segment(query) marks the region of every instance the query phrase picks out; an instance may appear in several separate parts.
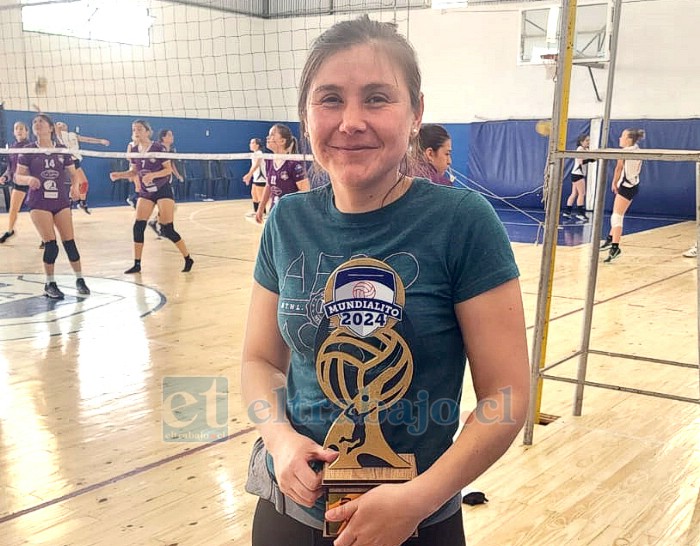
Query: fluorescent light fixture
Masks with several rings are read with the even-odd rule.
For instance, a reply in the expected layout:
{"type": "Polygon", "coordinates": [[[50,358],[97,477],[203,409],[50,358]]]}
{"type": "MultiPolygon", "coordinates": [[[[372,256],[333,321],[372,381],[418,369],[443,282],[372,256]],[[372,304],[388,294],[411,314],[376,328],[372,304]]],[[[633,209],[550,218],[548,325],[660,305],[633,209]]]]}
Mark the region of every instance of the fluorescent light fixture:
{"type": "Polygon", "coordinates": [[[446,9],[465,8],[468,4],[468,0],[432,0],[431,7],[434,9],[446,9]]]}
{"type": "Polygon", "coordinates": [[[79,0],[72,2],[52,3],[33,6],[23,6],[22,11],[23,30],[43,33],[54,34],[86,39],[145,46],[150,45],[149,31],[155,18],[149,16],[147,7],[137,0],[122,0],[118,3],[110,0],[79,0]]]}

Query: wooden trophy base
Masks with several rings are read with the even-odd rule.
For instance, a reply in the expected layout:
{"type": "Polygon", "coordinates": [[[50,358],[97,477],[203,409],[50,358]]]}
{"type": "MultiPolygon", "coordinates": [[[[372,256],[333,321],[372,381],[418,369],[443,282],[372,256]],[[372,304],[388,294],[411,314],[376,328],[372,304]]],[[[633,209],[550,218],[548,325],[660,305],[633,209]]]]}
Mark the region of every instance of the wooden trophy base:
{"type": "MultiPolygon", "coordinates": [[[[417,476],[415,457],[413,454],[399,454],[402,458],[410,463],[410,468],[378,467],[365,467],[357,469],[336,469],[324,464],[324,476],[322,484],[326,491],[326,511],[355,499],[372,488],[385,483],[401,483],[409,481],[417,476]]],[[[338,536],[345,526],[345,522],[334,522],[324,521],[323,536],[331,538],[338,536]]],[[[417,537],[417,529],[413,535],[417,537]]]]}

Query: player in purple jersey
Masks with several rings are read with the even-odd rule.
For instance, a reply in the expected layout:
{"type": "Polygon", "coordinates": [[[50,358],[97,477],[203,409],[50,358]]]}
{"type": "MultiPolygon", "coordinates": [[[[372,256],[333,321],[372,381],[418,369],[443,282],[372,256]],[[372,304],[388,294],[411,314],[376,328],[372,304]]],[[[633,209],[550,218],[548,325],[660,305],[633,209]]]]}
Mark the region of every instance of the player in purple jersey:
{"type": "Polygon", "coordinates": [[[421,176],[429,179],[434,183],[442,185],[452,186],[452,181],[446,176],[446,172],[451,164],[452,141],[450,135],[441,125],[433,124],[423,124],[420,129],[418,136],[419,146],[418,157],[416,163],[411,170],[413,176],[421,176]]]}
{"type": "MultiPolygon", "coordinates": [[[[168,129],[162,129],[159,133],[159,137],[158,141],[163,145],[166,152],[176,153],[177,151],[174,146],[174,135],[172,130],[168,129]]],[[[155,219],[149,220],[147,224],[155,233],[158,237],[158,239],[161,239],[161,235],[159,225],[160,220],[158,211],[155,219]]],[[[184,182],[184,178],[180,173],[177,167],[177,161],[173,160],[171,163],[172,172],[171,179],[171,184],[173,175],[177,178],[179,182],[184,182]]]]}
{"type": "MultiPolygon", "coordinates": [[[[172,171],[171,161],[163,158],[139,158],[130,160],[132,167],[127,171],[109,173],[112,182],[123,177],[135,182],[139,197],[136,208],[136,218],[133,229],[134,251],[134,265],[124,273],[131,274],[140,272],[144,240],[144,234],[148,219],[158,204],[160,227],[160,234],[173,242],[186,260],[182,272],[189,272],[194,264],[184,241],[174,228],[174,213],[175,205],[173,191],[170,182],[172,171]]],[[[132,123],[132,142],[127,150],[141,153],[154,152],[167,152],[162,143],[151,141],[152,131],[149,122],[142,120],[137,120],[132,123]]]]}
{"type": "MultiPolygon", "coordinates": [[[[8,158],[8,162],[6,170],[0,177],[0,185],[4,185],[8,183],[13,186],[10,196],[8,227],[7,231],[0,237],[0,243],[4,243],[6,240],[14,235],[14,227],[20,210],[28,189],[27,187],[14,182],[14,178],[17,166],[18,155],[12,154],[8,158]]],[[[28,146],[30,143],[28,136],[28,128],[25,123],[21,121],[16,121],[13,127],[13,133],[16,139],[10,148],[22,148],[28,146]]]]}
{"type": "MultiPolygon", "coordinates": [[[[28,187],[27,202],[30,209],[30,216],[44,244],[43,262],[46,275],[45,295],[52,299],[63,299],[64,295],[57,285],[54,278],[54,267],[59,251],[56,239],[57,230],[76,277],[77,294],[89,296],[90,292],[82,276],[80,256],[74,240],[74,232],[70,207],[70,198],[79,196],[79,181],[71,153],[41,154],[19,154],[15,182],[28,187]],[[70,177],[70,191],[66,183],[70,177]]],[[[46,114],[38,114],[32,120],[32,130],[38,141],[25,148],[46,148],[67,149],[63,146],[56,146],[55,124],[46,114]]]]}
{"type": "MultiPolygon", "coordinates": [[[[256,222],[262,223],[267,202],[271,199],[270,210],[276,204],[283,195],[300,191],[307,191],[311,188],[306,175],[306,170],[302,162],[293,160],[266,159],[265,164],[267,182],[256,213],[256,222]]],[[[297,140],[286,125],[276,124],[271,127],[267,139],[267,148],[275,154],[298,154],[297,140]]]]}

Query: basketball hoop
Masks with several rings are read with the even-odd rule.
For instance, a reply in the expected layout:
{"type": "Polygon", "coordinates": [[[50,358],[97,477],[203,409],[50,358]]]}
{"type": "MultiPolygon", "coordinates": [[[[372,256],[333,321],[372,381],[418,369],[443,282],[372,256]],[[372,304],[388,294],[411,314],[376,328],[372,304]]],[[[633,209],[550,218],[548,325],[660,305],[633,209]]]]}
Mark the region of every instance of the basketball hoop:
{"type": "Polygon", "coordinates": [[[558,54],[554,53],[549,53],[543,54],[540,57],[545,68],[546,79],[556,81],[557,71],[557,66],[558,54]]]}

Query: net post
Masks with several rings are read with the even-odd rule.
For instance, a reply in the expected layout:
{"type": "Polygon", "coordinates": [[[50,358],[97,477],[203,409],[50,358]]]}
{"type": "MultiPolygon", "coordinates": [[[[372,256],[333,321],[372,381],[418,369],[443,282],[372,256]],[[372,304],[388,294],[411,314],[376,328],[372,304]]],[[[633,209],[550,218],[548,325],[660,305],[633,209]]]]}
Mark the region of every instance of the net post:
{"type": "Polygon", "coordinates": [[[532,445],[534,432],[534,424],[539,421],[542,387],[541,369],[546,365],[546,350],[558,232],[559,215],[562,189],[563,157],[558,154],[566,149],[570,86],[573,57],[577,0],[564,0],[559,31],[559,52],[564,54],[557,57],[557,69],[561,77],[556,79],[552,121],[552,133],[550,137],[548,162],[555,158],[554,165],[548,165],[551,173],[545,209],[545,229],[540,271],[531,363],[531,390],[529,407],[524,432],[524,445],[532,445]]]}
{"type": "MultiPolygon", "coordinates": [[[[602,160],[598,169],[593,219],[592,241],[590,247],[588,275],[586,294],[584,305],[584,313],[579,350],[580,354],[577,370],[577,381],[574,398],[573,416],[582,416],[582,410],[584,391],[584,383],[586,378],[596,286],[597,282],[599,254],[598,244],[601,239],[604,214],[604,206],[607,182],[607,174],[608,160],[602,160]]],[[[611,46],[611,53],[602,126],[600,147],[606,148],[609,140],[611,107],[614,87],[614,81],[617,53],[617,45],[621,16],[621,0],[615,0],[612,25],[611,46]]]]}

